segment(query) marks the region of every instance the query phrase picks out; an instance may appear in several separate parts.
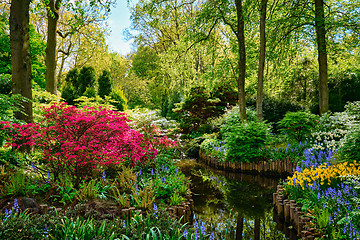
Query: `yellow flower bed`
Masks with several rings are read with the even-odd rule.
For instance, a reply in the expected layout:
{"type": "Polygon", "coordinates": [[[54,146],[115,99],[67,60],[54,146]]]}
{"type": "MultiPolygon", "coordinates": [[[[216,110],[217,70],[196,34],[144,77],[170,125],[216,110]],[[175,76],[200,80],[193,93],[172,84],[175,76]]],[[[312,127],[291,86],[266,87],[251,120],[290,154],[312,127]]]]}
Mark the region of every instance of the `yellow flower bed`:
{"type": "Polygon", "coordinates": [[[313,186],[314,182],[316,182],[321,185],[327,184],[330,185],[332,180],[336,178],[337,180],[340,176],[353,175],[360,175],[360,164],[355,161],[352,163],[347,162],[341,163],[331,166],[326,163],[322,164],[315,168],[306,168],[301,172],[295,171],[292,177],[288,177],[287,185],[294,186],[299,185],[304,190],[306,186],[311,187],[313,186]]]}

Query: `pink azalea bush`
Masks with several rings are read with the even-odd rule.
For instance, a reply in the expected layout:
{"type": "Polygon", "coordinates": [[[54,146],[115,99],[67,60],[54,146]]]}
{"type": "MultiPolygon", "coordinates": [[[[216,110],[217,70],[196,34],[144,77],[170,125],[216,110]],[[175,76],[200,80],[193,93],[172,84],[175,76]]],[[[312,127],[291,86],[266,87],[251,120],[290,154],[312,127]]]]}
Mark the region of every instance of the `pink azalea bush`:
{"type": "Polygon", "coordinates": [[[139,132],[132,129],[127,125],[129,121],[123,113],[113,111],[102,108],[98,110],[93,108],[85,107],[81,109],[62,103],[58,103],[44,109],[44,119],[41,123],[37,123],[22,125],[6,122],[0,122],[0,129],[8,128],[12,132],[12,136],[8,141],[8,145],[15,147],[19,147],[23,145],[32,145],[42,151],[43,157],[54,175],[55,181],[61,173],[72,177],[74,185],[78,186],[81,179],[88,177],[100,170],[115,164],[127,162],[132,166],[154,159],[158,152],[156,148],[156,143],[169,147],[175,144],[167,138],[161,139],[145,137],[139,132]]]}

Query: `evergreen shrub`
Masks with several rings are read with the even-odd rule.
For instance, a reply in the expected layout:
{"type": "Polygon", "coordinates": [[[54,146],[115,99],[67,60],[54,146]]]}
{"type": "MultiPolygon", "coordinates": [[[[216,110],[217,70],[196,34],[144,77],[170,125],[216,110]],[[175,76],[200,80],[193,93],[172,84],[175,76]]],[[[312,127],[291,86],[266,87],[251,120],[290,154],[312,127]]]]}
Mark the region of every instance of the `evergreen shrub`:
{"type": "Polygon", "coordinates": [[[285,133],[292,139],[300,142],[311,136],[311,133],[315,130],[317,125],[319,122],[319,116],[316,115],[309,112],[301,111],[297,112],[288,112],[282,120],[278,122],[278,125],[282,128],[281,130],[285,133]]]}
{"type": "Polygon", "coordinates": [[[110,96],[110,98],[115,102],[111,103],[116,107],[118,111],[125,111],[127,108],[127,100],[123,92],[120,88],[114,88],[111,93],[110,96]]]}

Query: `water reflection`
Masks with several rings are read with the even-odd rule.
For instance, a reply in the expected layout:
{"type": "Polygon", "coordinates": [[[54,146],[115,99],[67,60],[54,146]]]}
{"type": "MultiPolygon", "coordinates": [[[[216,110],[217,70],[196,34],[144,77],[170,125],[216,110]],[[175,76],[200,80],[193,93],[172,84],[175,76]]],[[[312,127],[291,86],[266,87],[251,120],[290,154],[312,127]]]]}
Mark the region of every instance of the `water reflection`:
{"type": "Polygon", "coordinates": [[[216,239],[252,239],[256,240],[265,239],[272,239],[276,240],[287,239],[298,239],[294,233],[288,227],[273,221],[279,219],[273,218],[272,195],[280,179],[266,178],[259,176],[249,175],[237,173],[229,173],[212,169],[193,160],[182,160],[179,164],[185,174],[191,178],[194,204],[195,217],[205,224],[207,231],[216,233],[216,239]]]}

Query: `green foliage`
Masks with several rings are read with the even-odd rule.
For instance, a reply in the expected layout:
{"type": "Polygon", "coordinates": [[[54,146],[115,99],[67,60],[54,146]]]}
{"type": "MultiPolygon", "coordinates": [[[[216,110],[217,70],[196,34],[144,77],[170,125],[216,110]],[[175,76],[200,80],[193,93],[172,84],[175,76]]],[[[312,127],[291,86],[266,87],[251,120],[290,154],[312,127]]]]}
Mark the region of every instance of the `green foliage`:
{"type": "Polygon", "coordinates": [[[34,122],[40,122],[44,119],[43,118],[42,114],[44,113],[43,108],[45,107],[49,107],[55,103],[56,102],[58,102],[62,100],[60,96],[52,94],[45,90],[40,88],[36,85],[32,90],[33,100],[33,112],[34,122]]]}
{"type": "Polygon", "coordinates": [[[346,134],[345,141],[342,148],[340,150],[343,155],[345,155],[346,158],[352,161],[355,160],[359,161],[360,159],[360,127],[358,126],[354,127],[346,134]]]}
{"type": "MultiPolygon", "coordinates": [[[[16,111],[20,111],[19,107],[19,103],[25,99],[20,95],[14,95],[0,94],[0,121],[7,122],[16,122],[18,123],[19,121],[13,117],[13,112],[16,111]]],[[[0,129],[0,147],[2,147],[6,138],[10,136],[6,129],[0,129]]]]}
{"type": "Polygon", "coordinates": [[[119,111],[125,111],[127,108],[127,100],[123,92],[120,88],[114,88],[111,93],[110,96],[110,97],[114,102],[112,103],[116,108],[119,111]]]}
{"type": "MultiPolygon", "coordinates": [[[[14,213],[7,217],[5,221],[0,221],[0,239],[16,240],[21,239],[37,240],[50,239],[82,239],[86,240],[90,239],[107,240],[119,239],[123,240],[128,239],[171,239],[173,240],[182,238],[184,229],[186,225],[182,225],[179,220],[174,219],[163,210],[159,210],[156,212],[150,212],[147,216],[139,215],[133,215],[130,219],[125,221],[119,218],[115,218],[111,220],[103,219],[99,220],[95,219],[87,218],[83,216],[76,216],[77,211],[67,211],[63,216],[54,212],[44,215],[31,215],[27,213],[14,213]]],[[[5,215],[0,212],[0,218],[4,219],[5,215]]]]}
{"type": "Polygon", "coordinates": [[[6,195],[24,196],[25,195],[26,187],[28,186],[27,175],[21,170],[19,170],[10,176],[9,181],[10,182],[6,182],[4,187],[5,189],[6,195]]]}
{"type": "MultiPolygon", "coordinates": [[[[277,131],[278,129],[277,123],[282,119],[283,119],[286,113],[289,112],[294,112],[302,110],[302,107],[288,100],[284,99],[278,99],[273,97],[269,97],[265,95],[263,99],[263,114],[264,120],[265,120],[270,123],[273,124],[274,129],[273,130],[277,131]]],[[[254,107],[252,108],[256,109],[256,98],[252,98],[247,101],[247,106],[254,107]]]]}
{"type": "MultiPolygon", "coordinates": [[[[20,153],[16,152],[10,148],[11,149],[0,149],[0,165],[4,165],[4,164],[9,166],[14,167],[14,166],[19,167],[22,165],[23,161],[21,157],[20,153]]],[[[3,144],[1,143],[0,143],[1,146],[3,144]]]]}
{"type": "Polygon", "coordinates": [[[45,79],[46,67],[44,63],[44,58],[46,46],[46,44],[42,37],[36,30],[35,26],[31,24],[30,27],[30,53],[31,57],[32,77],[34,81],[34,82],[44,89],[46,88],[46,83],[45,79]]]}
{"type": "Polygon", "coordinates": [[[221,128],[221,133],[222,133],[225,146],[226,154],[226,160],[232,162],[236,161],[243,162],[248,162],[255,161],[262,157],[262,153],[259,148],[263,147],[269,139],[270,129],[266,123],[262,122],[258,122],[248,121],[250,122],[231,124],[224,124],[221,128]]]}
{"type": "Polygon", "coordinates": [[[78,96],[83,96],[86,91],[89,88],[94,86],[96,78],[95,77],[95,71],[93,67],[86,67],[84,66],[80,71],[77,81],[78,85],[77,86],[77,92],[78,96]]]}
{"type": "Polygon", "coordinates": [[[103,99],[98,96],[92,97],[82,96],[74,100],[75,105],[80,108],[87,106],[88,107],[94,107],[95,109],[99,109],[100,107],[105,108],[111,110],[115,110],[115,109],[113,105],[113,100],[106,96],[105,99],[103,99]]]}
{"type": "Polygon", "coordinates": [[[360,101],[360,98],[358,92],[360,88],[360,70],[353,72],[348,72],[342,73],[332,79],[329,79],[329,107],[331,111],[336,112],[343,111],[346,104],[348,102],[360,101]]]}
{"type": "Polygon", "coordinates": [[[58,201],[58,202],[64,204],[62,205],[66,205],[74,202],[75,198],[77,195],[76,189],[71,186],[73,185],[67,184],[59,184],[57,187],[57,195],[53,195],[51,196],[55,202],[58,201]]]}
{"type": "Polygon", "coordinates": [[[185,199],[176,192],[170,196],[170,205],[174,206],[179,205],[185,201],[185,199]]]}
{"type": "Polygon", "coordinates": [[[220,86],[212,95],[203,87],[195,87],[191,88],[189,95],[179,106],[175,111],[181,114],[180,123],[180,127],[184,133],[188,134],[191,132],[198,131],[201,126],[206,123],[209,118],[214,118],[222,114],[226,110],[226,106],[234,102],[234,91],[231,90],[231,88],[227,88],[220,86]]]}
{"type": "Polygon", "coordinates": [[[78,69],[73,69],[68,72],[66,76],[64,85],[62,89],[61,96],[67,103],[73,105],[76,98],[78,98],[77,90],[78,86],[78,77],[79,73],[78,69]]]}
{"type": "Polygon", "coordinates": [[[279,125],[282,129],[290,138],[300,142],[300,141],[304,140],[309,137],[310,137],[310,135],[315,129],[319,121],[319,116],[310,113],[308,112],[301,111],[297,112],[288,112],[282,120],[278,122],[279,125]]]}
{"type": "Polygon", "coordinates": [[[62,91],[61,97],[68,103],[73,105],[77,99],[83,96],[90,98],[96,98],[96,93],[94,83],[95,85],[95,71],[93,67],[83,67],[79,73],[78,69],[73,69],[68,72],[65,81],[62,91]]]}
{"type": "Polygon", "coordinates": [[[65,83],[65,85],[63,87],[61,94],[61,99],[62,97],[65,101],[66,102],[71,105],[74,105],[74,101],[76,98],[76,91],[71,83],[65,83]]]}
{"type": "Polygon", "coordinates": [[[147,46],[139,46],[136,54],[132,62],[132,69],[138,77],[146,78],[149,79],[153,77],[154,77],[154,72],[156,72],[159,66],[158,65],[158,57],[155,51],[151,48],[147,46]]]}
{"type": "Polygon", "coordinates": [[[6,74],[0,73],[0,94],[6,94],[4,95],[10,94],[12,87],[12,83],[11,76],[10,74],[6,74]]]}
{"type": "Polygon", "coordinates": [[[92,87],[87,87],[84,93],[83,92],[83,96],[90,98],[92,98],[96,97],[96,92],[94,86],[90,86],[92,87]]]}
{"type": "Polygon", "coordinates": [[[8,17],[5,13],[1,13],[0,16],[0,76],[3,74],[11,74],[12,70],[11,69],[11,55],[10,42],[10,38],[8,30],[8,17]]]}
{"type": "Polygon", "coordinates": [[[349,115],[355,118],[353,119],[359,121],[360,121],[360,101],[356,101],[354,102],[350,102],[345,105],[345,112],[349,115]]]}
{"type": "Polygon", "coordinates": [[[106,96],[110,95],[110,94],[112,91],[112,87],[110,77],[110,73],[107,71],[105,69],[98,79],[98,95],[102,98],[104,98],[106,96]]]}
{"type": "Polygon", "coordinates": [[[153,186],[149,185],[146,185],[143,189],[139,189],[137,192],[136,189],[133,189],[132,192],[132,196],[134,200],[137,207],[141,209],[148,209],[153,206],[153,204],[155,200],[155,196],[153,186]]]}

